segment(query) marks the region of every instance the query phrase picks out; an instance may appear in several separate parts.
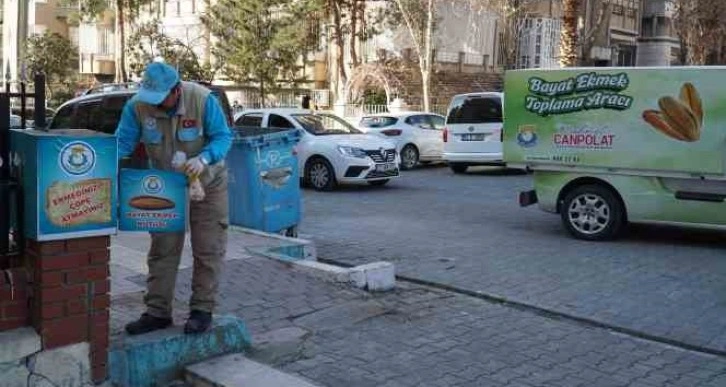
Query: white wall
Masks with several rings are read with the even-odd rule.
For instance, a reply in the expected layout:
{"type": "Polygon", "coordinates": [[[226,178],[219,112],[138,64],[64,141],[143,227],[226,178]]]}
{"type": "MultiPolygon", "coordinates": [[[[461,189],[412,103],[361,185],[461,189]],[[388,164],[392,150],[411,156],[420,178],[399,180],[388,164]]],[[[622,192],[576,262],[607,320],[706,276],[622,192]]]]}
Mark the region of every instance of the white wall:
{"type": "MultiPolygon", "coordinates": [[[[473,58],[480,58],[484,55],[489,55],[490,66],[494,60],[497,16],[493,13],[484,11],[474,11],[464,2],[436,1],[438,23],[434,38],[435,48],[439,54],[439,59],[448,60],[458,60],[458,53],[463,52],[473,58]]],[[[387,31],[373,39],[370,45],[375,46],[400,54],[407,48],[414,48],[408,29],[404,25],[395,31],[387,31]]],[[[478,60],[475,64],[481,64],[478,60]]]]}
{"type": "Polygon", "coordinates": [[[638,43],[636,63],[637,66],[670,66],[671,58],[671,50],[674,44],[667,42],[659,42],[642,42],[638,43]]]}

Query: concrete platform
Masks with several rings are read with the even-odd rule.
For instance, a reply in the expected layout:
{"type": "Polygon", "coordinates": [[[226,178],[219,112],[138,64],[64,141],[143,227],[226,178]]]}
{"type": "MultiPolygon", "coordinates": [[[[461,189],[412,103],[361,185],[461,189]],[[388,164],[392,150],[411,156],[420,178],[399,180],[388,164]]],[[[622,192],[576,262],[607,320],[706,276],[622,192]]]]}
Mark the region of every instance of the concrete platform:
{"type": "Polygon", "coordinates": [[[318,386],[302,378],[284,373],[269,366],[247,359],[241,354],[231,354],[190,366],[186,370],[186,382],[196,387],[234,387],[238,386],[251,387],[316,387],[318,386]]]}
{"type": "Polygon", "coordinates": [[[243,321],[233,316],[215,317],[213,328],[201,335],[184,335],[181,326],[137,336],[123,336],[111,349],[109,355],[109,366],[110,380],[114,385],[139,387],[159,385],[164,385],[183,376],[183,370],[185,366],[226,354],[242,352],[250,347],[251,337],[243,321]]]}

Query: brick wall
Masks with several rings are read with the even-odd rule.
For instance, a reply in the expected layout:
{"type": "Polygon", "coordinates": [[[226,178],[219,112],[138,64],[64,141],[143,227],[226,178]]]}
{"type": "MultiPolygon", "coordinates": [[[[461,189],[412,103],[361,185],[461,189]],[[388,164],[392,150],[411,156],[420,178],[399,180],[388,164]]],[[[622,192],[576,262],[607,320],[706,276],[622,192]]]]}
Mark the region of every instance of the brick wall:
{"type": "Polygon", "coordinates": [[[11,268],[13,269],[0,270],[0,331],[15,329],[24,326],[29,325],[30,321],[29,305],[28,278],[27,271],[23,268],[11,268]]]}
{"type": "Polygon", "coordinates": [[[40,242],[28,241],[25,251],[25,260],[32,275],[32,323],[41,337],[43,349],[50,349],[81,342],[89,342],[91,351],[91,363],[94,381],[99,382],[105,380],[107,373],[107,357],[109,337],[109,315],[110,291],[109,268],[109,237],[94,237],[60,241],[40,242]]]}

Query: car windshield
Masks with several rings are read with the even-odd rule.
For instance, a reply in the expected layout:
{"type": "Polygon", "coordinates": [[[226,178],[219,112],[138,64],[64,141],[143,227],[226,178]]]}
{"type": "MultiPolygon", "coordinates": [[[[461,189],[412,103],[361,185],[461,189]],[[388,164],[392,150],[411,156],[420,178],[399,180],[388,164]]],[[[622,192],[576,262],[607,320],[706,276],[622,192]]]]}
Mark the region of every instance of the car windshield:
{"type": "Polygon", "coordinates": [[[366,117],[362,118],[359,125],[365,128],[382,128],[393,125],[399,120],[395,117],[381,116],[374,116],[372,117],[366,117]]]}
{"type": "Polygon", "coordinates": [[[325,135],[348,134],[361,134],[363,133],[342,119],[336,116],[328,114],[293,114],[292,117],[308,132],[314,135],[325,135]]]}

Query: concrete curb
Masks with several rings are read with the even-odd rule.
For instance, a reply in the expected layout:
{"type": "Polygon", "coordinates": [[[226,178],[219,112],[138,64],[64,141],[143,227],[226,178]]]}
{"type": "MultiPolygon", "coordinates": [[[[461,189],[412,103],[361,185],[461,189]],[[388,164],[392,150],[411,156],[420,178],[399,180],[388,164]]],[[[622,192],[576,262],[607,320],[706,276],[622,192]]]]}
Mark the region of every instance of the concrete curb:
{"type": "Polygon", "coordinates": [[[109,368],[110,380],[115,386],[136,387],[163,385],[176,379],[182,375],[185,366],[218,356],[245,351],[251,346],[251,337],[244,323],[240,319],[233,316],[216,317],[211,329],[203,334],[195,335],[186,335],[177,327],[137,336],[124,336],[123,341],[109,351],[109,368]]]}
{"type": "Polygon", "coordinates": [[[229,387],[238,386],[261,387],[318,387],[317,385],[300,377],[285,373],[267,365],[248,359],[240,354],[230,354],[187,367],[185,378],[188,384],[203,387],[229,387]]]}
{"type": "MultiPolygon", "coordinates": [[[[315,248],[314,242],[305,239],[288,237],[279,234],[269,233],[261,231],[238,226],[229,226],[230,231],[238,232],[281,241],[288,242],[290,246],[282,246],[284,247],[298,249],[293,253],[297,255],[290,256],[293,258],[308,260],[317,260],[317,252],[315,248]]],[[[270,250],[282,248],[280,246],[275,248],[270,248],[270,250]]],[[[286,251],[282,251],[281,254],[286,254],[286,251]]]]}
{"type": "Polygon", "coordinates": [[[282,261],[296,270],[329,282],[350,284],[358,288],[373,292],[390,290],[395,288],[395,266],[389,262],[375,262],[354,267],[346,268],[318,262],[314,242],[304,239],[287,237],[280,235],[234,226],[233,231],[274,239],[291,243],[287,245],[270,247],[250,247],[246,250],[254,255],[282,261]]]}

